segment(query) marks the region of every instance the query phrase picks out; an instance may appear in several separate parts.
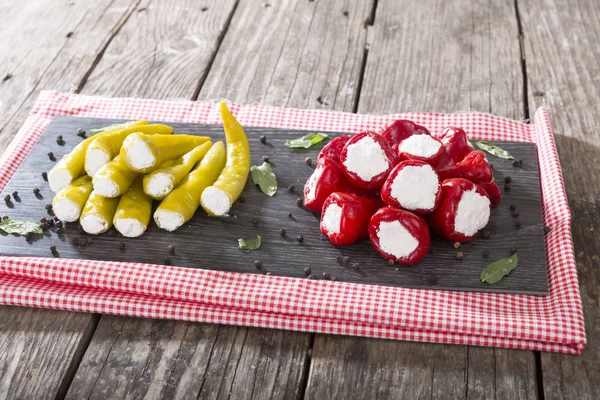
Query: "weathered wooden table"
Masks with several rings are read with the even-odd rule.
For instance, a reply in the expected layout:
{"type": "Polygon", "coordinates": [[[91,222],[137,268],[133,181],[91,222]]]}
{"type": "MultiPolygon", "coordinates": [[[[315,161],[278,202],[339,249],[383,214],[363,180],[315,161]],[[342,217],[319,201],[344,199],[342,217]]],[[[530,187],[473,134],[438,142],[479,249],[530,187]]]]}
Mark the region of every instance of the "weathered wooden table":
{"type": "Polygon", "coordinates": [[[10,1],[0,2],[0,149],[4,149],[18,130],[40,90],[54,89],[94,95],[200,99],[226,98],[236,102],[369,113],[476,110],[523,120],[544,103],[550,108],[573,218],[573,229],[588,338],[587,348],[578,356],[500,349],[402,342],[250,328],[127,318],[0,306],[0,398],[280,398],[414,398],[600,399],[600,244],[595,237],[600,228],[600,90],[599,1],[529,0],[476,2],[433,0],[262,0],[184,0],[10,1]]]}

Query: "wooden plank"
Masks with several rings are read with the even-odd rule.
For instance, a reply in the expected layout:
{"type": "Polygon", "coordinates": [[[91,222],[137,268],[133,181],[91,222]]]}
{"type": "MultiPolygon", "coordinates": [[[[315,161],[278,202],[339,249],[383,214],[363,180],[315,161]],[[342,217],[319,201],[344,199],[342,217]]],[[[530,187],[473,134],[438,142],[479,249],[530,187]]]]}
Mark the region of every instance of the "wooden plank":
{"type": "MultiPolygon", "coordinates": [[[[317,214],[297,206],[296,201],[313,170],[305,162],[305,156],[316,160],[322,144],[298,151],[283,145],[287,139],[304,135],[305,131],[247,127],[252,165],[261,165],[264,153],[268,154],[279,184],[278,194],[271,198],[266,197],[249,178],[244,191],[245,201],[237,203],[232,209],[231,218],[211,218],[200,211],[180,229],[173,233],[162,230],[152,221],[142,238],[113,237],[109,233],[96,236],[81,234],[77,223],[65,224],[63,235],[57,235],[52,229],[29,242],[18,236],[6,235],[0,244],[0,253],[15,256],[49,256],[49,246],[55,246],[61,258],[164,264],[168,245],[174,245],[177,250],[170,258],[172,265],[190,268],[204,268],[226,271],[306,278],[304,268],[309,267],[318,280],[327,272],[340,281],[401,287],[546,295],[548,291],[536,145],[528,143],[496,142],[499,146],[525,161],[522,168],[515,169],[509,161],[492,160],[496,179],[502,183],[505,176],[512,176],[512,191],[504,194],[501,204],[492,211],[488,229],[492,236],[487,240],[482,235],[460,247],[465,256],[463,260],[456,260],[456,251],[448,241],[435,237],[430,246],[434,250],[413,268],[390,268],[387,262],[374,251],[368,240],[342,248],[334,246],[320,233],[317,214]],[[519,249],[519,268],[496,285],[480,282],[479,274],[492,259],[499,259],[511,254],[512,247],[519,249]],[[252,252],[236,251],[238,238],[250,238],[261,234],[263,243],[260,249],[252,252]],[[518,219],[522,226],[518,230],[509,208],[510,203],[522,212],[518,219]],[[83,246],[79,244],[86,237],[93,240],[93,245],[83,246]],[[350,258],[350,262],[343,264],[336,262],[338,256],[350,258]],[[291,194],[286,188],[291,184],[298,186],[298,190],[291,194]],[[264,263],[260,270],[252,265],[258,258],[264,263]],[[259,136],[268,137],[268,147],[261,143],[259,136]],[[208,246],[189,246],[194,243],[212,243],[208,246]],[[295,238],[300,233],[304,238],[301,245],[295,238]],[[126,251],[118,251],[121,242],[126,244],[126,251]],[[278,232],[283,228],[288,232],[283,238],[278,232]],[[485,248],[490,254],[486,260],[482,254],[485,248]],[[351,267],[352,263],[359,263],[358,271],[351,267]]],[[[22,194],[21,201],[0,204],[0,213],[19,220],[37,220],[48,214],[44,207],[53,195],[40,173],[41,169],[48,170],[56,163],[48,159],[47,152],[52,150],[58,159],[68,153],[81,139],[75,135],[79,128],[87,130],[118,123],[123,120],[68,117],[58,117],[52,122],[21,165],[2,195],[16,191],[22,194]],[[55,140],[60,133],[67,143],[59,147],[55,140]],[[31,191],[38,186],[43,199],[36,198],[31,191]]],[[[222,139],[222,125],[170,124],[175,132],[210,136],[214,142],[222,139]]]]}
{"type": "MultiPolygon", "coordinates": [[[[344,1],[328,2],[338,13],[314,12],[315,3],[299,1],[264,3],[241,1],[204,85],[202,76],[197,87],[213,88],[199,93],[201,99],[225,96],[240,102],[258,101],[264,104],[280,105],[284,96],[296,86],[294,95],[288,99],[290,105],[299,104],[305,94],[297,92],[308,84],[303,79],[335,84],[335,88],[313,93],[314,101],[319,95],[334,99],[325,101],[323,107],[351,110],[354,91],[359,81],[360,63],[355,57],[362,57],[364,31],[363,22],[370,13],[369,7],[358,8],[348,5],[350,20],[342,38],[344,44],[352,43],[348,51],[336,51],[335,57],[325,54],[321,55],[313,43],[322,40],[323,33],[334,34],[333,26],[344,16],[344,1]],[[296,77],[296,64],[288,64],[284,58],[293,47],[307,42],[304,54],[313,56],[313,63],[303,68],[312,73],[313,67],[320,72],[307,78],[296,77]],[[261,87],[250,90],[233,79],[250,71],[261,87]],[[263,62],[270,51],[283,54],[263,62]],[[319,24],[309,24],[314,15],[319,20],[319,24]],[[285,42],[278,41],[284,36],[290,37],[285,42]],[[341,56],[348,57],[347,61],[340,61],[341,56]],[[320,20],[324,14],[327,20],[320,20]]],[[[219,327],[214,332],[208,325],[188,324],[205,333],[195,333],[180,354],[194,352],[199,355],[188,366],[187,362],[176,362],[176,368],[167,385],[164,380],[152,383],[138,379],[135,394],[165,393],[166,397],[180,395],[207,398],[234,396],[264,398],[296,398],[303,389],[304,372],[311,338],[311,334],[259,329],[219,327]],[[208,362],[203,364],[207,345],[212,347],[208,362]]],[[[102,396],[108,393],[132,393],[134,389],[119,389],[115,379],[125,372],[128,363],[113,364],[118,355],[96,342],[102,337],[118,346],[123,339],[106,332],[109,328],[106,319],[115,317],[103,317],[88,352],[82,361],[68,396],[73,398],[102,396]],[[89,383],[96,379],[100,382],[90,392],[89,383]],[[92,356],[97,353],[101,353],[100,360],[92,356]]],[[[135,330],[150,330],[161,321],[128,319],[123,319],[121,332],[135,330]]],[[[148,65],[135,62],[136,74],[131,73],[134,91],[153,98],[162,95],[145,92],[143,83],[135,83],[136,77],[148,76],[148,65]]],[[[103,84],[92,75],[82,92],[103,93],[102,85],[111,85],[113,75],[105,76],[103,84]]],[[[168,342],[157,328],[149,343],[164,342],[156,348],[182,343],[178,337],[170,336],[168,342]]],[[[167,86],[161,85],[172,96],[183,96],[169,91],[171,86],[193,87],[192,82],[177,83],[177,78],[167,86]]],[[[132,360],[146,359],[148,351],[143,349],[132,355],[125,355],[132,360]]],[[[119,64],[112,71],[119,71],[121,66],[133,65],[133,61],[119,59],[119,64]]],[[[154,74],[163,75],[160,64],[155,62],[154,74]]],[[[161,356],[162,365],[174,362],[166,356],[161,356]]],[[[112,59],[109,48],[105,59],[112,59]]],[[[108,70],[105,66],[99,65],[99,71],[108,70]]],[[[172,323],[180,329],[183,323],[172,323]]],[[[171,44],[175,46],[177,42],[174,38],[171,44]]],[[[153,371],[152,363],[147,370],[153,371]]],[[[202,67],[193,65],[197,71],[202,67]]]]}
{"type": "MultiPolygon", "coordinates": [[[[1,2],[0,9],[3,20],[0,30],[0,152],[10,142],[25,118],[40,90],[45,89],[69,90],[77,86],[93,66],[96,59],[133,10],[136,2],[131,0],[103,1],[94,2],[94,8],[84,2],[26,1],[18,2],[1,2]]],[[[93,315],[14,307],[0,307],[0,343],[0,360],[0,398],[30,398],[62,396],[72,373],[90,337],[98,317],[93,315]]]]}
{"type": "MultiPolygon", "coordinates": [[[[513,3],[499,1],[477,4],[465,1],[451,3],[438,0],[416,2],[379,0],[372,31],[364,78],[358,106],[358,112],[387,113],[405,111],[429,111],[450,112],[473,110],[492,113],[518,119],[524,116],[517,19],[513,3]]],[[[326,398],[333,393],[339,398],[355,397],[357,393],[376,393],[381,398],[527,398],[536,398],[535,366],[533,353],[506,349],[477,348],[354,338],[345,338],[316,335],[306,397],[315,399],[326,398]],[[360,355],[341,363],[341,354],[353,355],[360,355]],[[517,364],[524,373],[515,375],[510,368],[517,364]],[[349,380],[344,377],[360,374],[360,380],[349,380]]]]}
{"type": "Polygon", "coordinates": [[[600,182],[597,178],[600,174],[600,150],[597,144],[600,139],[600,123],[597,117],[599,109],[600,83],[598,78],[600,50],[596,44],[600,29],[599,1],[573,2],[549,0],[538,2],[519,0],[519,9],[523,28],[530,108],[532,113],[538,107],[544,105],[550,109],[566,189],[572,214],[572,226],[588,344],[580,356],[572,356],[548,353],[541,353],[541,361],[544,395],[545,399],[595,399],[600,398],[600,319],[600,245],[594,234],[600,229],[600,182]]]}

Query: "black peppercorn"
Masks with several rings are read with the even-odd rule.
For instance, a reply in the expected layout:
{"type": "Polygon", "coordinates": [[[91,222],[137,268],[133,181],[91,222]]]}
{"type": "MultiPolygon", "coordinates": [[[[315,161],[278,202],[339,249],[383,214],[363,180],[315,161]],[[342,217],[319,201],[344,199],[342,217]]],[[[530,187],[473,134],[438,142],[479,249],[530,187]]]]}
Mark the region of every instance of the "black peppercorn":
{"type": "Polygon", "coordinates": [[[77,136],[79,136],[83,138],[84,136],[85,138],[86,132],[86,131],[80,128],[79,128],[77,132],[77,136]]]}
{"type": "Polygon", "coordinates": [[[323,274],[322,274],[324,279],[329,279],[331,278],[331,274],[328,272],[323,272],[323,274]]]}
{"type": "Polygon", "coordinates": [[[511,211],[516,210],[516,206],[512,204],[508,206],[510,207],[509,208],[511,211]]]}
{"type": "Polygon", "coordinates": [[[170,265],[171,263],[171,258],[169,256],[165,256],[164,259],[164,264],[166,265],[170,265]]]}
{"type": "Polygon", "coordinates": [[[20,196],[19,195],[18,191],[14,191],[12,194],[15,199],[16,199],[20,196]]]}
{"type": "Polygon", "coordinates": [[[350,261],[351,260],[349,256],[344,256],[343,258],[343,262],[344,264],[348,264],[350,261]]]}
{"type": "Polygon", "coordinates": [[[56,252],[56,246],[50,246],[50,250],[52,253],[56,252]]]}
{"type": "Polygon", "coordinates": [[[33,235],[33,233],[31,232],[27,232],[25,236],[25,238],[27,241],[31,240],[31,239],[33,235]]]}
{"type": "Polygon", "coordinates": [[[307,276],[312,274],[312,271],[310,267],[306,267],[304,270],[304,272],[307,276]]]}
{"type": "Polygon", "coordinates": [[[175,252],[175,246],[172,244],[168,246],[168,251],[171,255],[172,254],[175,252]]]}
{"type": "Polygon", "coordinates": [[[457,251],[455,258],[458,260],[462,260],[464,257],[464,253],[460,251],[458,253],[457,251]]]}
{"type": "Polygon", "coordinates": [[[286,234],[286,229],[282,228],[279,230],[279,234],[282,236],[285,236],[286,234]]]}
{"type": "Polygon", "coordinates": [[[461,247],[461,243],[457,241],[453,243],[453,247],[456,249],[459,249],[461,247]]]}
{"type": "Polygon", "coordinates": [[[351,264],[352,269],[357,270],[360,268],[360,264],[356,262],[355,262],[351,264]]]}
{"type": "Polygon", "coordinates": [[[62,228],[63,226],[63,222],[61,221],[59,221],[55,223],[55,226],[58,228],[62,228]]]}
{"type": "Polygon", "coordinates": [[[315,276],[313,274],[309,274],[307,278],[310,279],[315,279],[315,276]]]}
{"type": "Polygon", "coordinates": [[[483,250],[482,253],[483,258],[488,258],[490,254],[491,253],[487,250],[483,250]]]}
{"type": "Polygon", "coordinates": [[[336,281],[339,279],[335,276],[333,276],[329,279],[332,281],[336,281]]]}
{"type": "Polygon", "coordinates": [[[291,212],[288,212],[288,218],[291,218],[289,219],[293,218],[293,216],[291,212]]]}
{"type": "Polygon", "coordinates": [[[56,216],[55,215],[53,219],[55,222],[59,222],[61,220],[56,216]]]}
{"type": "Polygon", "coordinates": [[[2,218],[2,220],[7,220],[10,218],[6,215],[5,214],[2,218]]]}
{"type": "Polygon", "coordinates": [[[56,161],[56,159],[53,152],[48,152],[48,154],[47,154],[50,160],[52,161],[56,161]]]}
{"type": "Polygon", "coordinates": [[[512,216],[514,217],[518,217],[520,213],[519,212],[519,211],[515,209],[515,210],[512,211],[512,216]]]}
{"type": "Polygon", "coordinates": [[[308,156],[305,160],[305,163],[310,166],[312,165],[312,159],[309,157],[308,156]]]}
{"type": "Polygon", "coordinates": [[[45,231],[49,229],[49,227],[47,223],[41,223],[40,226],[41,229],[45,231]]]}
{"type": "Polygon", "coordinates": [[[252,220],[252,224],[255,225],[257,225],[259,222],[258,218],[253,218],[252,220]]]}
{"type": "Polygon", "coordinates": [[[258,269],[262,268],[263,264],[262,260],[257,260],[254,262],[254,266],[258,269]]]}
{"type": "Polygon", "coordinates": [[[47,181],[48,179],[47,172],[43,172],[41,174],[43,179],[45,180],[43,181],[47,181]]]}
{"type": "Polygon", "coordinates": [[[47,204],[46,203],[45,208],[47,211],[51,211],[52,209],[52,204],[47,204]]]}
{"type": "Polygon", "coordinates": [[[341,264],[343,261],[343,256],[339,255],[336,257],[336,261],[341,264]]]}
{"type": "Polygon", "coordinates": [[[393,259],[388,259],[387,261],[388,265],[392,266],[393,265],[395,264],[395,260],[393,259]]]}
{"type": "Polygon", "coordinates": [[[510,176],[506,176],[504,180],[506,184],[507,183],[511,183],[512,179],[510,176]]]}
{"type": "Polygon", "coordinates": [[[125,250],[126,248],[126,243],[124,242],[120,242],[120,250],[125,250]]]}
{"type": "Polygon", "coordinates": [[[61,146],[65,143],[62,136],[59,135],[56,140],[57,144],[61,145],[61,146]]]}
{"type": "Polygon", "coordinates": [[[517,220],[515,223],[515,227],[516,229],[520,229],[521,225],[521,222],[517,220]]]}
{"type": "Polygon", "coordinates": [[[11,196],[8,194],[4,196],[4,201],[8,203],[9,202],[11,201],[11,196]]]}
{"type": "Polygon", "coordinates": [[[521,164],[520,164],[518,160],[514,160],[512,163],[513,167],[520,167],[521,164]]]}
{"type": "Polygon", "coordinates": [[[484,240],[485,239],[489,239],[491,236],[491,232],[489,230],[485,230],[483,233],[484,240]]]}
{"type": "Polygon", "coordinates": [[[297,235],[297,238],[296,238],[298,242],[302,243],[304,239],[303,235],[301,234],[297,235]]]}
{"type": "Polygon", "coordinates": [[[504,189],[507,193],[508,192],[511,190],[511,186],[510,184],[506,184],[504,187],[504,189]]]}
{"type": "Polygon", "coordinates": [[[65,230],[61,227],[57,227],[56,231],[54,231],[58,234],[62,234],[64,231],[65,230]]]}
{"type": "Polygon", "coordinates": [[[294,192],[295,190],[295,189],[294,185],[289,185],[287,189],[288,189],[289,192],[294,192]]]}
{"type": "Polygon", "coordinates": [[[544,234],[548,234],[551,230],[549,226],[544,226],[543,230],[544,234]]]}
{"type": "Polygon", "coordinates": [[[51,227],[54,226],[54,220],[52,219],[48,219],[46,222],[47,225],[51,227]]]}
{"type": "Polygon", "coordinates": [[[40,193],[40,189],[38,188],[34,188],[33,191],[34,194],[37,195],[40,193]]]}
{"type": "Polygon", "coordinates": [[[265,155],[264,157],[263,155],[263,161],[267,163],[270,163],[270,159],[269,157],[265,155]]]}
{"type": "Polygon", "coordinates": [[[301,206],[303,205],[303,201],[302,198],[297,198],[296,203],[297,206],[301,206]]]}
{"type": "Polygon", "coordinates": [[[266,140],[267,140],[265,136],[263,135],[262,134],[259,138],[260,142],[264,144],[265,142],[266,144],[266,140]]]}
{"type": "Polygon", "coordinates": [[[88,245],[94,244],[93,243],[93,239],[91,238],[87,238],[87,239],[86,241],[88,245]]]}

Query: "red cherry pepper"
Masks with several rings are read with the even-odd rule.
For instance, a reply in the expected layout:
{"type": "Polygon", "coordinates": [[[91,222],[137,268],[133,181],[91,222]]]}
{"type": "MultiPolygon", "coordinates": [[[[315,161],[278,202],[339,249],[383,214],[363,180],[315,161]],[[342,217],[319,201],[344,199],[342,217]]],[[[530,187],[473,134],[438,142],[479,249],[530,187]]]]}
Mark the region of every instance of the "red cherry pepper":
{"type": "Polygon", "coordinates": [[[491,203],[491,208],[494,208],[498,206],[501,200],[501,193],[500,189],[496,183],[492,180],[493,181],[482,183],[477,184],[482,187],[487,193],[491,203]]]}
{"type": "Polygon", "coordinates": [[[343,170],[350,183],[360,188],[367,189],[377,189],[382,186],[389,173],[398,161],[387,141],[381,135],[367,131],[354,136],[348,141],[341,152],[340,159],[343,170]],[[370,151],[374,149],[378,152],[383,152],[384,162],[378,170],[376,176],[371,176],[374,164],[381,154],[374,154],[370,151]],[[375,146],[368,146],[367,150],[361,153],[359,142],[364,143],[363,140],[366,142],[375,143],[375,146]]]}
{"type": "Polygon", "coordinates": [[[319,160],[323,157],[328,157],[334,160],[339,161],[341,152],[346,143],[350,140],[351,136],[345,135],[337,137],[329,142],[328,144],[323,147],[319,153],[318,158],[319,160]]]}
{"type": "Polygon", "coordinates": [[[430,132],[424,127],[416,124],[409,120],[395,120],[390,123],[381,131],[381,135],[385,138],[392,148],[394,154],[398,154],[398,147],[401,141],[414,134],[425,134],[430,135],[430,132]]]}
{"type": "Polygon", "coordinates": [[[473,146],[469,142],[466,134],[463,129],[455,127],[446,127],[443,131],[440,139],[444,147],[444,158],[448,158],[451,164],[455,164],[461,161],[473,150],[473,146]]]}
{"type": "Polygon", "coordinates": [[[429,215],[428,220],[430,226],[433,231],[445,239],[452,241],[465,242],[469,241],[476,237],[479,231],[489,222],[490,209],[490,201],[486,192],[483,188],[466,179],[460,178],[446,179],[442,184],[442,200],[439,206],[429,215]],[[459,205],[462,200],[465,193],[474,191],[466,201],[471,200],[476,196],[480,196],[484,198],[480,203],[469,202],[469,204],[463,205],[461,212],[465,214],[460,217],[462,226],[457,226],[457,220],[459,205]]]}
{"type": "Polygon", "coordinates": [[[432,212],[437,206],[441,199],[441,186],[439,182],[438,174],[432,166],[425,162],[417,160],[406,160],[400,162],[390,173],[383,186],[381,192],[381,197],[384,202],[389,205],[411,211],[418,214],[426,214],[432,212]],[[422,183],[423,175],[409,175],[413,170],[415,173],[417,168],[426,170],[427,175],[436,181],[436,191],[431,193],[423,193],[424,181],[422,183]]]}
{"type": "Polygon", "coordinates": [[[369,235],[371,243],[375,250],[383,257],[404,264],[414,264],[421,260],[429,251],[430,245],[430,235],[429,228],[424,219],[410,212],[389,206],[387,206],[377,211],[371,218],[369,225],[369,235]]]}
{"type": "Polygon", "coordinates": [[[345,191],[347,187],[346,179],[338,162],[328,157],[321,157],[318,161],[314,171],[307,181],[304,188],[304,206],[308,209],[315,212],[321,212],[323,204],[332,192],[345,191]]]}
{"type": "Polygon", "coordinates": [[[368,237],[368,225],[371,217],[383,204],[380,199],[374,198],[364,198],[349,193],[335,192],[328,197],[323,205],[320,223],[321,232],[336,246],[348,245],[365,238],[368,237]]]}
{"type": "Polygon", "coordinates": [[[399,144],[398,149],[398,153],[401,160],[418,160],[423,161],[431,165],[436,166],[439,162],[441,158],[444,153],[444,149],[443,145],[439,141],[428,134],[422,134],[430,138],[439,143],[439,147],[437,151],[433,154],[429,156],[422,155],[409,152],[403,149],[403,143],[407,140],[411,140],[418,135],[415,134],[405,139],[399,144]]]}
{"type": "Polygon", "coordinates": [[[460,178],[464,178],[478,184],[484,182],[489,182],[493,180],[493,171],[486,159],[484,152],[476,150],[478,151],[472,151],[461,161],[448,168],[439,169],[438,173],[441,179],[460,178]]]}

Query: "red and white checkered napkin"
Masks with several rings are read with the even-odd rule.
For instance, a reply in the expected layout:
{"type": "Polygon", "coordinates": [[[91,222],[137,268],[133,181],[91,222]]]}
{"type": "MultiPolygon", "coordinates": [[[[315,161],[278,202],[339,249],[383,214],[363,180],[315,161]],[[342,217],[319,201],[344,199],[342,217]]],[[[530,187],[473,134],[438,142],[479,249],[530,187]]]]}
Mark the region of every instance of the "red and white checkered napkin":
{"type": "MultiPolygon", "coordinates": [[[[541,109],[535,113],[535,124],[530,125],[485,114],[471,113],[448,114],[414,113],[381,116],[322,111],[231,105],[232,111],[244,126],[255,126],[356,132],[367,129],[377,130],[388,121],[400,117],[410,119],[438,134],[447,125],[461,126],[475,139],[535,142],[538,148],[543,198],[543,222],[552,228],[545,240],[547,253],[550,294],[544,297],[535,296],[411,289],[182,268],[146,264],[21,257],[0,257],[0,303],[16,305],[132,316],[209,322],[407,340],[521,348],[579,354],[586,343],[583,316],[570,229],[570,215],[547,110],[541,109]]],[[[0,160],[0,190],[4,187],[52,118],[59,115],[156,120],[178,122],[220,124],[220,113],[215,104],[186,101],[164,101],[127,98],[113,99],[44,91],[12,144],[0,160]]]]}

